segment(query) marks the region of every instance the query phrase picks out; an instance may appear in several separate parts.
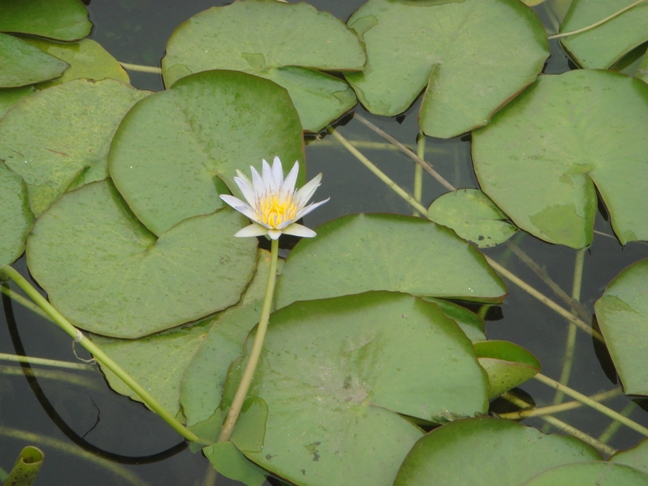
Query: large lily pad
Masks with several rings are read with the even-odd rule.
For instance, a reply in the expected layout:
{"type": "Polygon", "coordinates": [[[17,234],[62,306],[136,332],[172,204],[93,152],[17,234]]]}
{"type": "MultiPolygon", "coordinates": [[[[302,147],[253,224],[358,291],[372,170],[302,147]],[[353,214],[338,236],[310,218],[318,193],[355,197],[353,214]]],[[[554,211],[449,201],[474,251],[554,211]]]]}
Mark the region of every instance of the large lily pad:
{"type": "Polygon", "coordinates": [[[27,202],[27,191],[23,179],[13,172],[4,164],[0,161],[0,228],[2,228],[2,236],[0,240],[0,267],[12,263],[23,253],[26,238],[33,224],[33,215],[29,209],[27,202]]]}
{"type": "Polygon", "coordinates": [[[428,215],[429,219],[452,229],[461,237],[476,244],[480,248],[487,248],[503,243],[516,233],[517,228],[506,221],[508,217],[498,209],[484,193],[476,189],[462,189],[441,195],[428,208],[428,215]]]}
{"type": "Polygon", "coordinates": [[[85,80],[75,80],[37,93],[24,101],[9,112],[0,123],[0,158],[13,170],[22,176],[27,184],[31,209],[37,217],[54,201],[67,190],[107,177],[107,156],[112,137],[120,120],[134,103],[150,93],[145,91],[139,91],[118,81],[108,80],[93,82],[85,80]]]}
{"type": "Polygon", "coordinates": [[[75,79],[83,78],[92,80],[113,79],[129,84],[130,80],[128,75],[115,58],[98,43],[90,39],[84,39],[75,43],[58,43],[42,39],[32,38],[24,38],[25,41],[47,53],[68,63],[70,67],[57,79],[39,84],[38,88],[43,89],[75,79]]]}
{"type": "Polygon", "coordinates": [[[600,457],[594,448],[572,437],[543,434],[536,429],[505,420],[482,417],[452,422],[434,430],[417,442],[403,463],[393,486],[477,484],[485,486],[520,485],[537,474],[552,467],[575,462],[599,460],[600,457]]]}
{"type": "Polygon", "coordinates": [[[245,219],[234,211],[224,208],[210,215],[198,217],[184,221],[157,238],[138,222],[108,179],[87,185],[64,196],[39,218],[27,241],[27,257],[31,274],[47,292],[51,303],[73,323],[92,332],[115,337],[134,338],[171,328],[221,310],[236,303],[252,276],[256,261],[256,241],[252,239],[238,239],[232,235],[245,224],[245,219]]]}
{"type": "Polygon", "coordinates": [[[523,484],[527,486],[554,486],[558,484],[571,485],[579,484],[584,485],[609,486],[627,485],[638,486],[648,486],[648,475],[638,470],[628,466],[600,461],[591,461],[589,462],[567,464],[547,470],[536,476],[523,484]]]}
{"type": "Polygon", "coordinates": [[[488,302],[501,302],[506,294],[506,286],[475,248],[457,237],[455,233],[428,220],[406,216],[373,214],[344,216],[317,228],[318,238],[301,240],[288,257],[283,273],[277,285],[277,308],[282,307],[294,301],[309,300],[361,293],[371,290],[384,290],[402,292],[420,296],[430,296],[488,302]]]}
{"type": "Polygon", "coordinates": [[[645,128],[648,124],[648,85],[634,78],[612,72],[579,70],[556,76],[543,76],[531,87],[495,116],[490,125],[473,133],[473,158],[476,174],[483,191],[521,228],[544,240],[577,248],[585,247],[592,241],[594,218],[597,211],[597,189],[609,212],[613,229],[622,244],[648,238],[648,214],[645,210],[648,199],[644,183],[648,178],[648,139],[645,135],[645,128]]]}
{"type": "Polygon", "coordinates": [[[355,94],[344,81],[323,73],[317,70],[336,71],[361,70],[366,60],[362,44],[340,21],[327,12],[321,12],[306,3],[292,5],[268,0],[246,0],[222,7],[213,7],[194,16],[178,27],[169,40],[166,55],[162,61],[163,74],[166,86],[171,86],[179,79],[192,73],[213,69],[227,69],[245,72],[270,79],[287,89],[299,113],[304,129],[316,132],[356,104],[355,94]]]}
{"type": "Polygon", "coordinates": [[[442,2],[401,2],[386,0],[371,0],[350,17],[348,24],[367,45],[367,63],[364,72],[345,74],[361,102],[372,113],[390,116],[404,112],[427,85],[420,115],[420,126],[427,135],[444,138],[452,137],[486,124],[494,112],[509,99],[535,80],[549,54],[544,28],[534,12],[517,0],[473,0],[442,2]]]}
{"type": "Polygon", "coordinates": [[[648,395],[648,369],[645,365],[645,360],[648,353],[648,301],[645,297],[648,293],[648,260],[643,260],[634,264],[620,273],[608,286],[603,295],[595,304],[596,315],[608,349],[623,383],[624,391],[629,394],[648,395]]]}
{"type": "Polygon", "coordinates": [[[298,116],[287,92],[273,82],[244,73],[229,71],[208,71],[181,79],[168,90],[151,96],[134,106],[119,126],[111,147],[109,169],[115,184],[137,217],[154,233],[159,235],[180,221],[193,216],[210,213],[222,206],[216,186],[222,178],[232,192],[242,197],[233,179],[238,169],[250,175],[250,165],[260,169],[262,159],[270,160],[278,155],[289,167],[297,160],[303,161],[303,138],[298,116]]]}
{"type": "Polygon", "coordinates": [[[35,89],[32,85],[20,87],[0,89],[0,119],[5,116],[9,109],[11,108],[21,100],[26,97],[35,93],[35,89]]]}
{"type": "Polygon", "coordinates": [[[631,449],[619,451],[610,458],[609,461],[615,463],[628,465],[645,473],[648,474],[648,440],[645,439],[631,449]]]}
{"type": "Polygon", "coordinates": [[[454,321],[448,319],[436,305],[407,295],[377,292],[359,295],[293,304],[272,314],[264,348],[250,394],[263,397],[269,409],[263,451],[256,453],[243,451],[248,457],[263,467],[295,483],[313,485],[352,484],[391,485],[402,460],[422,432],[398,413],[432,421],[440,421],[483,412],[487,409],[487,380],[473,353],[472,345],[454,321]]]}
{"type": "MultiPolygon", "coordinates": [[[[608,68],[632,49],[648,40],[648,5],[644,2],[618,16],[591,30],[578,34],[562,38],[561,43],[579,65],[585,68],[608,68]]],[[[561,32],[571,32],[593,24],[611,15],[634,2],[636,0],[574,0],[566,17],[561,26],[561,32]]]]}
{"type": "Polygon", "coordinates": [[[88,36],[93,25],[88,19],[88,13],[84,5],[78,0],[0,0],[0,32],[9,32],[26,34],[66,41],[73,41],[88,36]]]}
{"type": "Polygon", "coordinates": [[[11,35],[0,33],[0,87],[5,88],[25,86],[58,77],[68,68],[68,64],[55,57],[49,55],[21,40],[11,35]]]}

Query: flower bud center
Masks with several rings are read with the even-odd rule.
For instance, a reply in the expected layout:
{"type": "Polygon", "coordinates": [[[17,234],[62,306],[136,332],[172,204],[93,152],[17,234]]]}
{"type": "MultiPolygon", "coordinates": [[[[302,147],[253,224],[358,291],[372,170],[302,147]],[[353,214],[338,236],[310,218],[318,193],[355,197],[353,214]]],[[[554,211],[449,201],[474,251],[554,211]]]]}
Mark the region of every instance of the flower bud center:
{"type": "Polygon", "coordinates": [[[276,229],[284,222],[293,220],[297,213],[297,207],[293,201],[292,197],[288,196],[283,198],[278,197],[276,194],[266,194],[258,202],[258,210],[261,222],[275,229],[276,229]]]}

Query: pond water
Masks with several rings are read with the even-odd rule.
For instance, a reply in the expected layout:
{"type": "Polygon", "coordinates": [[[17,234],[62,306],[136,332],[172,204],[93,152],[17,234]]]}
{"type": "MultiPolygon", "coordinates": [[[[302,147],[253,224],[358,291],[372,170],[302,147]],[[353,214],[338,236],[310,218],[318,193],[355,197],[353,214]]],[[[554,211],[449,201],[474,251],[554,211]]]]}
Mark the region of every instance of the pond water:
{"type": "MultiPolygon", "coordinates": [[[[163,422],[139,404],[112,392],[97,371],[59,370],[33,366],[35,377],[24,377],[28,370],[8,363],[0,364],[0,424],[17,435],[0,439],[0,465],[9,466],[25,442],[19,435],[47,450],[45,466],[37,484],[117,484],[194,485],[211,484],[211,466],[201,454],[191,454],[184,441],[163,422]],[[88,451],[94,459],[85,458],[82,451],[88,451]]],[[[159,65],[167,39],[178,23],[213,5],[223,5],[230,2],[155,0],[92,0],[89,6],[94,28],[91,36],[120,61],[134,64],[159,65]]],[[[330,202],[306,218],[305,224],[311,228],[345,214],[382,212],[412,214],[411,208],[330,137],[318,139],[310,135],[306,149],[308,180],[321,171],[324,183],[318,192],[318,200],[331,196],[330,202]]],[[[524,292],[507,282],[510,293],[503,305],[488,310],[486,331],[489,339],[504,339],[519,344],[533,353],[542,362],[544,374],[556,379],[560,377],[568,326],[565,320],[524,292]]],[[[48,322],[4,297],[0,317],[0,351],[75,362],[70,338],[48,322]]],[[[605,216],[597,215],[595,240],[585,256],[581,302],[592,312],[593,304],[613,277],[630,264],[648,256],[648,246],[639,242],[620,247],[605,216]]],[[[587,396],[619,385],[605,350],[595,344],[589,335],[578,331],[570,386],[587,396]]],[[[427,139],[426,158],[452,184],[460,188],[478,187],[470,159],[470,136],[447,140],[427,139]]],[[[566,247],[547,244],[527,235],[515,237],[515,242],[569,294],[576,252],[566,247]]],[[[362,151],[403,188],[412,191],[414,167],[409,158],[394,149],[376,148],[362,151]]],[[[359,106],[354,110],[405,144],[416,145],[418,102],[403,115],[395,118],[373,116],[359,106]]],[[[551,290],[503,244],[484,252],[552,298],[551,290]]],[[[611,420],[590,409],[582,408],[562,414],[560,419],[596,437],[608,426],[611,420]]],[[[307,2],[344,20],[364,2],[355,0],[312,0],[307,2]]],[[[339,123],[340,132],[349,140],[385,142],[362,124],[348,116],[339,123]]],[[[553,402],[553,390],[532,379],[519,388],[539,405],[553,402]]],[[[551,42],[552,54],[543,72],[560,73],[569,69],[566,55],[556,40],[551,42]]],[[[162,90],[161,77],[152,74],[130,73],[132,84],[139,89],[162,90]]],[[[631,447],[642,438],[636,433],[622,427],[609,442],[616,449],[631,447]]],[[[422,202],[426,206],[446,190],[424,173],[422,202]]],[[[605,403],[616,410],[624,410],[632,401],[621,395],[605,403]]],[[[638,405],[631,413],[632,419],[648,427],[648,414],[638,405]]],[[[14,265],[23,275],[28,276],[24,258],[14,265]]],[[[526,422],[542,429],[544,421],[531,418],[526,422]]],[[[215,484],[235,484],[222,477],[215,484]]],[[[83,350],[76,350],[81,358],[88,358],[83,350]]]]}

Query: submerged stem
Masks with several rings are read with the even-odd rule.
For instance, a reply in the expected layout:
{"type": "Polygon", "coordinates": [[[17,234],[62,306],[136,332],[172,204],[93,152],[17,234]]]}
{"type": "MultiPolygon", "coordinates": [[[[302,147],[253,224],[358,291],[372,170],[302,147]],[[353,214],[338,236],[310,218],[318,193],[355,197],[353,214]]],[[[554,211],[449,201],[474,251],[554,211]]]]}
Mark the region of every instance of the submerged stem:
{"type": "Polygon", "coordinates": [[[219,436],[217,442],[228,442],[232,434],[253,379],[263,346],[268,324],[273,299],[276,280],[276,273],[278,257],[278,240],[272,240],[271,247],[271,258],[269,275],[261,314],[253,344],[245,369],[219,436]]]}
{"type": "MultiPolygon", "coordinates": [[[[414,180],[414,198],[421,204],[422,192],[422,167],[419,163],[415,165],[414,180]]],[[[424,133],[420,131],[418,136],[417,145],[417,156],[424,160],[425,152],[425,148],[426,142],[424,133]]],[[[419,215],[418,211],[414,211],[414,216],[419,215]]]]}
{"type": "Polygon", "coordinates": [[[95,359],[109,369],[117,376],[146,403],[148,407],[156,413],[175,430],[187,440],[206,445],[211,442],[202,439],[186,428],[125,371],[102,350],[85,336],[63,316],[18,272],[9,265],[0,267],[0,278],[6,277],[12,280],[42,309],[46,312],[51,319],[77,342],[92,354],[95,359]]]}

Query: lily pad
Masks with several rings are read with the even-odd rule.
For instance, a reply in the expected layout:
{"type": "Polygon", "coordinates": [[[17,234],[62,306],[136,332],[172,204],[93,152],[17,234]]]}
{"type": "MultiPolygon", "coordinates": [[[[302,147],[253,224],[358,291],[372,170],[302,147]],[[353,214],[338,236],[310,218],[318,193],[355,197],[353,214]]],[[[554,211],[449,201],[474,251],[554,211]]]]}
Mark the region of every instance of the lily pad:
{"type": "Polygon", "coordinates": [[[161,62],[166,86],[171,86],[179,79],[192,73],[214,69],[224,69],[240,71],[270,79],[287,89],[298,111],[305,130],[316,132],[357,104],[355,95],[345,82],[319,71],[345,71],[362,69],[366,60],[364,48],[355,35],[348,30],[340,20],[305,3],[292,4],[263,0],[248,0],[221,7],[213,7],[194,16],[178,27],[169,40],[166,55],[161,62]]]}
{"type": "Polygon", "coordinates": [[[644,54],[637,69],[635,76],[648,84],[648,53],[644,54]]]}
{"type": "Polygon", "coordinates": [[[369,292],[361,295],[298,303],[272,313],[264,347],[250,394],[263,397],[269,410],[263,451],[258,453],[243,452],[254,462],[294,483],[314,485],[349,484],[391,485],[401,462],[422,431],[398,413],[437,422],[487,411],[487,380],[473,353],[472,345],[454,321],[448,319],[436,305],[408,295],[382,292],[369,292]]]}
{"type": "Polygon", "coordinates": [[[195,354],[183,377],[181,402],[188,425],[204,422],[214,413],[221,403],[223,388],[229,367],[232,361],[240,356],[249,331],[258,323],[268,280],[270,254],[261,250],[255,275],[238,304],[225,310],[217,316],[196,350],[195,354]]]}
{"type": "Polygon", "coordinates": [[[608,461],[619,464],[624,464],[635,468],[647,474],[648,474],[648,440],[645,439],[631,449],[620,451],[613,455],[608,461]]]}
{"type": "Polygon", "coordinates": [[[360,293],[372,290],[384,290],[408,293],[420,296],[429,296],[485,302],[501,302],[506,294],[506,286],[475,248],[457,237],[455,233],[428,220],[400,215],[363,214],[341,217],[317,228],[318,238],[301,240],[288,257],[282,275],[277,284],[276,299],[278,309],[295,301],[319,299],[360,293]]]}
{"type": "Polygon", "coordinates": [[[203,448],[203,452],[214,468],[222,475],[241,482],[248,486],[261,486],[264,482],[266,478],[265,472],[249,461],[236,447],[232,442],[225,442],[223,443],[217,443],[203,448]]]}
{"type": "MultiPolygon", "coordinates": [[[[298,115],[286,91],[273,82],[248,74],[230,71],[208,71],[183,78],[166,91],[152,95],[134,106],[121,123],[115,135],[109,157],[109,169],[116,186],[138,218],[154,233],[159,235],[180,221],[193,216],[210,213],[223,206],[216,187],[223,179],[232,193],[243,197],[233,180],[237,169],[249,175],[251,165],[260,170],[262,159],[271,160],[276,155],[288,164],[303,160],[303,137],[298,115]]],[[[305,171],[299,171],[303,181],[305,171]]]]}
{"type": "Polygon", "coordinates": [[[10,170],[4,163],[0,162],[0,228],[2,228],[2,238],[0,238],[0,267],[12,263],[23,253],[27,236],[33,224],[33,215],[29,209],[27,202],[27,192],[24,182],[21,177],[10,170]]]}
{"type": "MultiPolygon", "coordinates": [[[[185,371],[209,329],[214,319],[208,319],[192,326],[174,329],[138,339],[118,339],[99,336],[93,336],[92,341],[99,346],[158,401],[168,412],[175,416],[181,412],[180,397],[182,379],[185,371]]],[[[106,367],[100,366],[110,386],[114,391],[138,401],[142,401],[138,395],[111,371],[106,367]]]]}
{"type": "Polygon", "coordinates": [[[398,474],[394,486],[477,484],[485,486],[519,485],[546,469],[575,462],[599,460],[600,456],[594,448],[574,438],[555,435],[546,435],[535,429],[506,420],[481,417],[455,421],[434,430],[418,441],[406,458],[398,474]]]}
{"type": "Polygon", "coordinates": [[[641,260],[621,272],[608,286],[603,295],[595,304],[596,315],[607,346],[616,368],[621,378],[625,393],[629,394],[648,395],[648,370],[645,364],[645,358],[648,353],[648,302],[645,296],[648,292],[648,260],[641,260]]]}
{"type": "Polygon", "coordinates": [[[541,364],[529,351],[513,343],[505,341],[490,340],[473,344],[481,366],[486,370],[489,378],[489,400],[496,398],[506,391],[514,388],[527,381],[541,371],[541,364]]]}
{"type": "Polygon", "coordinates": [[[27,184],[31,209],[37,217],[67,190],[73,189],[87,183],[104,179],[108,176],[107,167],[108,150],[118,123],[133,104],[149,94],[114,80],[93,81],[76,80],[39,92],[11,110],[0,122],[0,158],[15,172],[21,175],[27,184]]]}
{"type": "Polygon", "coordinates": [[[5,116],[9,109],[11,108],[21,100],[26,97],[34,94],[35,90],[34,86],[25,86],[21,87],[0,89],[0,119],[5,116]]]}
{"type": "MultiPolygon", "coordinates": [[[[648,4],[642,3],[595,28],[582,33],[562,38],[561,43],[579,65],[585,68],[594,68],[607,69],[632,49],[648,40],[648,4]]],[[[562,32],[571,32],[596,23],[633,3],[633,0],[574,0],[560,30],[562,32]]]]}
{"type": "Polygon", "coordinates": [[[503,243],[516,233],[517,228],[506,221],[507,217],[484,193],[476,189],[461,189],[443,195],[435,200],[428,209],[428,217],[433,221],[452,229],[461,237],[476,244],[480,248],[487,248],[503,243]]]}
{"type": "Polygon", "coordinates": [[[88,12],[84,5],[78,0],[0,0],[0,32],[8,32],[25,34],[65,41],[74,41],[87,36],[91,32],[92,24],[88,19],[88,12]]]}
{"type": "Polygon", "coordinates": [[[67,63],[47,54],[23,41],[11,35],[0,33],[0,59],[2,63],[0,67],[0,87],[7,88],[24,86],[52,79],[60,76],[68,67],[67,63]]]}
{"type": "Polygon", "coordinates": [[[481,317],[465,308],[453,303],[439,299],[427,297],[423,297],[424,301],[433,302],[439,306],[446,315],[455,321],[473,343],[486,340],[485,331],[485,325],[484,321],[481,317]]]}
{"type": "Polygon", "coordinates": [[[31,273],[47,293],[52,304],[75,325],[95,333],[114,337],[135,338],[165,330],[219,311],[236,303],[253,275],[256,259],[256,240],[235,238],[233,234],[245,224],[245,219],[235,211],[224,208],[212,214],[184,221],[157,238],[137,221],[110,181],[106,180],[87,185],[64,196],[39,218],[27,241],[27,258],[31,273]]]}
{"type": "Polygon", "coordinates": [[[616,486],[621,485],[644,486],[648,485],[648,475],[628,466],[600,461],[586,462],[562,465],[545,471],[524,483],[525,486],[554,486],[558,484],[574,484],[604,486],[616,486]]]}
{"type": "Polygon", "coordinates": [[[356,32],[367,48],[367,63],[364,72],[345,74],[364,106],[374,114],[392,116],[404,112],[425,88],[426,90],[420,113],[420,126],[427,135],[443,138],[450,138],[486,124],[494,112],[520,91],[535,80],[549,54],[545,31],[536,14],[519,0],[475,0],[432,2],[399,2],[388,0],[370,0],[349,18],[347,25],[356,32]]]}
{"type": "Polygon", "coordinates": [[[648,214],[644,209],[648,200],[643,182],[648,178],[648,140],[644,129],[648,124],[648,85],[634,78],[612,72],[577,70],[557,76],[541,76],[536,83],[497,114],[489,125],[473,133],[473,160],[476,174],[482,189],[519,227],[543,240],[576,248],[588,246],[592,241],[594,220],[597,209],[597,190],[606,205],[614,231],[622,244],[632,241],[648,239],[648,214]]]}
{"type": "Polygon", "coordinates": [[[24,38],[26,42],[57,58],[67,62],[70,66],[61,77],[51,81],[38,84],[38,88],[43,89],[75,79],[83,78],[92,80],[113,79],[129,84],[130,80],[128,75],[115,58],[110,55],[100,44],[90,39],[84,39],[78,42],[62,44],[35,38],[24,38]]]}

